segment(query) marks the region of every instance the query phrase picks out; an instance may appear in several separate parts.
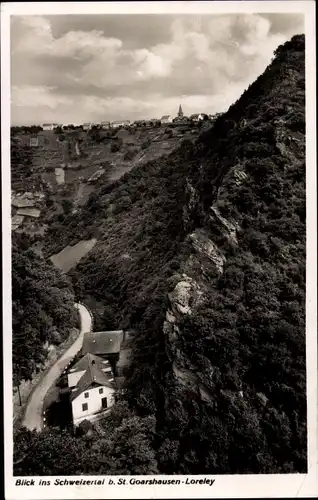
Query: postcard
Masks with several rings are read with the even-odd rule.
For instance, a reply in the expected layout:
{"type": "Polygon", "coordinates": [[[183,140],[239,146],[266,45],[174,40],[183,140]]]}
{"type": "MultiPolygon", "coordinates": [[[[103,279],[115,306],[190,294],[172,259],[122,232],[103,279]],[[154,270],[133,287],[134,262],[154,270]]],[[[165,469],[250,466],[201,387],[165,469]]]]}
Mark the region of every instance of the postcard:
{"type": "Polygon", "coordinates": [[[82,2],[4,3],[1,8],[2,120],[2,185],[4,353],[5,487],[6,500],[118,498],[307,498],[317,496],[317,307],[315,9],[314,1],[179,2],[82,2]]]}

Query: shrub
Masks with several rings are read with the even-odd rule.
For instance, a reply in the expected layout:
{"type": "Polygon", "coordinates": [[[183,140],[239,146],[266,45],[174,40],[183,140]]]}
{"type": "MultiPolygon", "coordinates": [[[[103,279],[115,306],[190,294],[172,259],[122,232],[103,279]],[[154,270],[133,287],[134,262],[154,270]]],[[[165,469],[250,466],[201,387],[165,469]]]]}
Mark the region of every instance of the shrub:
{"type": "Polygon", "coordinates": [[[111,146],[111,152],[114,153],[118,152],[121,148],[121,146],[119,142],[113,142],[111,146]]]}
{"type": "Polygon", "coordinates": [[[143,150],[147,149],[150,145],[151,144],[151,140],[149,138],[145,140],[141,145],[141,149],[143,150]]]}
{"type": "Polygon", "coordinates": [[[132,160],[137,155],[138,151],[137,149],[130,149],[127,151],[126,152],[124,156],[124,160],[127,161],[132,160]]]}

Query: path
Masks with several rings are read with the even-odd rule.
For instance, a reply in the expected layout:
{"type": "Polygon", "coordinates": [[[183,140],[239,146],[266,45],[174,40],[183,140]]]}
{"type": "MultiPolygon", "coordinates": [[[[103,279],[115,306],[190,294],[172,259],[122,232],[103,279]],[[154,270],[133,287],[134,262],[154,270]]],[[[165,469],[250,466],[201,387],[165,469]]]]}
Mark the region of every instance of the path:
{"type": "Polygon", "coordinates": [[[33,391],[27,405],[22,425],[31,430],[36,429],[41,430],[43,421],[42,420],[42,412],[44,399],[51,386],[58,380],[69,361],[75,356],[82,346],[84,333],[92,330],[92,320],[89,312],[85,306],[81,304],[75,304],[75,306],[79,311],[81,323],[80,333],[76,340],[54,364],[39,382],[33,391]]]}

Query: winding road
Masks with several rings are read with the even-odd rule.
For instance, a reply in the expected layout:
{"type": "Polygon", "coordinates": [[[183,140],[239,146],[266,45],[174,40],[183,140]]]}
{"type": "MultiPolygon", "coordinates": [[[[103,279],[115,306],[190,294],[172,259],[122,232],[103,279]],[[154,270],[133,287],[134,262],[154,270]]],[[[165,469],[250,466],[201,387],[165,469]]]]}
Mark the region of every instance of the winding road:
{"type": "Polygon", "coordinates": [[[71,360],[77,353],[81,349],[83,341],[84,333],[92,330],[92,319],[90,313],[84,305],[77,303],[75,306],[79,312],[81,324],[79,335],[75,341],[52,366],[35,387],[28,401],[22,425],[30,430],[41,430],[43,424],[42,413],[44,400],[47,393],[50,388],[58,379],[61,375],[64,369],[71,360]]]}

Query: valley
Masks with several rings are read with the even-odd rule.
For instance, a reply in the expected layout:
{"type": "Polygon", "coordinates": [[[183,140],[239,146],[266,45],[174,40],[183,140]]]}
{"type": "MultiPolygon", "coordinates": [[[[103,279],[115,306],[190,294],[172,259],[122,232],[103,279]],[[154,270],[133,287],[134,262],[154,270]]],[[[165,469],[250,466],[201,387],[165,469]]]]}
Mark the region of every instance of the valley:
{"type": "MultiPolygon", "coordinates": [[[[24,307],[31,326],[41,319],[36,331],[25,329],[23,340],[31,350],[37,341],[37,330],[56,342],[56,334],[74,325],[71,308],[76,299],[93,311],[95,332],[134,330],[135,334],[131,361],[124,384],[108,417],[97,422],[84,422],[76,429],[45,428],[40,434],[21,428],[16,432],[15,460],[20,461],[30,441],[37,453],[16,466],[16,474],[71,474],[247,474],[304,473],[307,469],[305,290],[306,248],[305,123],[305,36],[297,35],[276,49],[270,65],[216,121],[199,128],[173,128],[168,134],[165,127],[130,132],[124,129],[102,139],[79,133],[68,140],[67,151],[50,149],[22,150],[13,178],[14,238],[18,241],[15,251],[15,285],[18,292],[26,290],[20,259],[32,258],[27,284],[34,284],[26,305],[17,292],[14,316],[21,319],[24,307]],[[45,307],[35,315],[32,309],[32,293],[45,307]],[[50,449],[50,459],[44,463],[41,459],[50,449]],[[58,311],[49,309],[58,300],[58,311]],[[35,270],[41,265],[41,277],[35,270]]],[[[30,376],[33,366],[19,367],[20,323],[16,320],[16,377],[30,376]]],[[[22,145],[15,145],[14,159],[22,145]]]]}
{"type": "Polygon", "coordinates": [[[76,213],[87,201],[98,185],[115,181],[136,166],[170,153],[184,139],[193,139],[200,131],[194,126],[167,128],[163,126],[159,128],[142,127],[135,129],[99,130],[97,136],[85,131],[71,131],[61,134],[63,139],[52,131],[38,132],[35,137],[27,133],[23,134],[15,132],[12,137],[12,147],[25,156],[32,157],[31,175],[23,180],[13,168],[12,176],[12,229],[19,233],[24,232],[30,235],[43,236],[50,225],[70,212],[76,213]],[[30,146],[32,139],[36,139],[35,146],[30,146]],[[38,191],[34,190],[38,185],[38,191]],[[28,190],[31,185],[32,191],[28,190]]]}

